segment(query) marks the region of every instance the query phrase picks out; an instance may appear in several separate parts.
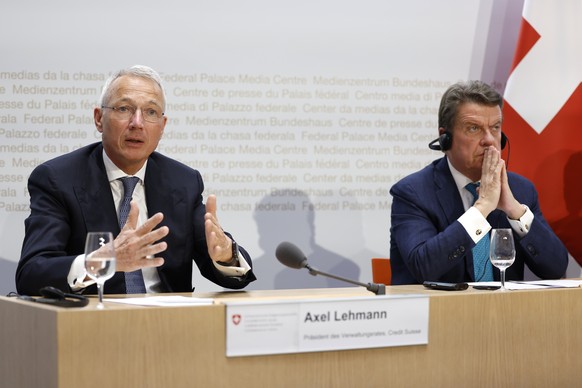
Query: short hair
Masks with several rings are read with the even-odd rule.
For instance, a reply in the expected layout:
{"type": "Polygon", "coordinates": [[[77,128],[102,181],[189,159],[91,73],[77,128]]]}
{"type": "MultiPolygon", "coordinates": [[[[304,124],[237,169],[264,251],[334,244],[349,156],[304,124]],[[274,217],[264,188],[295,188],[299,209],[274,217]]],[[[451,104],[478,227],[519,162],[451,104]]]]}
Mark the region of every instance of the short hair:
{"type": "Polygon", "coordinates": [[[448,88],[441,99],[438,116],[438,126],[450,131],[455,124],[458,108],[462,103],[471,102],[482,105],[493,106],[498,105],[501,109],[503,106],[503,97],[497,91],[487,84],[481,81],[473,80],[472,81],[455,83],[448,88]]]}
{"type": "Polygon", "coordinates": [[[138,77],[153,81],[159,86],[162,93],[163,101],[162,109],[165,110],[166,106],[166,97],[165,92],[160,75],[153,69],[147,66],[139,65],[135,65],[129,68],[122,69],[111,75],[106,81],[103,87],[99,102],[99,106],[103,106],[108,101],[111,95],[111,84],[117,79],[123,76],[129,76],[138,77]]]}

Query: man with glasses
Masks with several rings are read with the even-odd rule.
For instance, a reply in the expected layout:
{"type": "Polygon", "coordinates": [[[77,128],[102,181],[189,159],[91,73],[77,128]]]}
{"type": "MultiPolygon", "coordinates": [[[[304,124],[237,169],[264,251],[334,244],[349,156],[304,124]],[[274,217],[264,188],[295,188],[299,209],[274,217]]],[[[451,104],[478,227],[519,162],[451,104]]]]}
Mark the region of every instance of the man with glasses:
{"type": "Polygon", "coordinates": [[[240,289],[255,279],[250,256],[229,234],[223,231],[216,215],[216,198],[212,195],[203,204],[202,195],[204,188],[201,173],[154,151],[164,132],[167,118],[164,114],[166,101],[163,86],[157,72],[147,66],[136,66],[116,72],[105,83],[98,108],[93,111],[96,129],[102,134],[102,141],[82,148],[39,165],[30,175],[28,186],[31,197],[31,213],[25,222],[25,236],[16,276],[17,289],[20,294],[37,295],[41,287],[50,286],[73,292],[96,293],[95,283],[88,278],[84,268],[84,248],[86,233],[92,231],[111,231],[115,234],[116,275],[107,282],[106,293],[191,292],[193,260],[204,277],[225,288],[240,289]]]}

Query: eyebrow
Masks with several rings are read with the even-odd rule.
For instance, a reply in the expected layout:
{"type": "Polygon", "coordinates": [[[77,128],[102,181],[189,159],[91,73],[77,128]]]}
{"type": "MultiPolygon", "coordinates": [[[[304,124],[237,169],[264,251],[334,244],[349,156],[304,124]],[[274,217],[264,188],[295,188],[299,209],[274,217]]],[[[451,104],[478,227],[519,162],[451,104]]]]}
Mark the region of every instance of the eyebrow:
{"type": "MultiPolygon", "coordinates": [[[[131,103],[135,105],[135,103],[131,98],[125,97],[123,98],[122,98],[116,103],[131,103]]],[[[154,105],[160,108],[161,110],[162,106],[158,102],[154,100],[151,100],[145,103],[146,106],[150,105],[154,105]]]]}
{"type": "MultiPolygon", "coordinates": [[[[462,120],[461,124],[466,126],[471,125],[480,126],[478,127],[484,126],[480,123],[479,123],[473,119],[471,117],[470,119],[462,120]]],[[[498,120],[494,122],[491,126],[499,125],[502,124],[503,120],[503,118],[499,118],[498,120]]]]}

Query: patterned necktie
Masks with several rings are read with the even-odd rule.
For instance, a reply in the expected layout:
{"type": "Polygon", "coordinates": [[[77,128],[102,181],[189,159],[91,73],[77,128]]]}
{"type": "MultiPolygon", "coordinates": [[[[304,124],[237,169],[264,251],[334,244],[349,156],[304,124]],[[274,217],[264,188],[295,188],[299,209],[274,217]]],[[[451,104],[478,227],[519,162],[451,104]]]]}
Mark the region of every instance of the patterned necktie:
{"type": "MultiPolygon", "coordinates": [[[[130,203],[134,189],[140,179],[137,177],[124,177],[119,179],[122,181],[124,190],[124,195],[121,202],[119,210],[119,222],[120,228],[123,228],[127,220],[130,209],[130,203]]],[[[126,272],[125,274],[126,292],[129,294],[142,293],[146,292],[143,276],[141,270],[137,270],[132,272],[126,272]]]]}
{"type": "MultiPolygon", "coordinates": [[[[475,281],[493,281],[493,269],[489,259],[490,240],[489,233],[488,233],[480,239],[472,250],[473,255],[474,273],[475,281]]],[[[473,205],[478,198],[477,189],[481,183],[468,183],[465,187],[473,196],[473,205]]]]}

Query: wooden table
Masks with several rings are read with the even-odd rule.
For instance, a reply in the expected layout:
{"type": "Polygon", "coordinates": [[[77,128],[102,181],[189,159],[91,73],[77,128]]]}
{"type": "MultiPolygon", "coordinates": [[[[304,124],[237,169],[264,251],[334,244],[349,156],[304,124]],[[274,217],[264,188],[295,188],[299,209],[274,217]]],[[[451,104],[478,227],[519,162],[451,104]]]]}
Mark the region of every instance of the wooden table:
{"type": "Polygon", "coordinates": [[[230,358],[225,357],[225,301],[244,298],[264,300],[365,296],[374,296],[362,288],[348,288],[207,293],[194,296],[215,298],[217,303],[208,306],[186,307],[144,307],[108,303],[106,310],[97,310],[94,298],[86,308],[64,309],[0,296],[0,387],[320,387],[582,387],[582,288],[499,292],[470,290],[455,292],[425,290],[422,286],[387,286],[387,294],[426,294],[430,296],[429,345],[230,358]]]}

